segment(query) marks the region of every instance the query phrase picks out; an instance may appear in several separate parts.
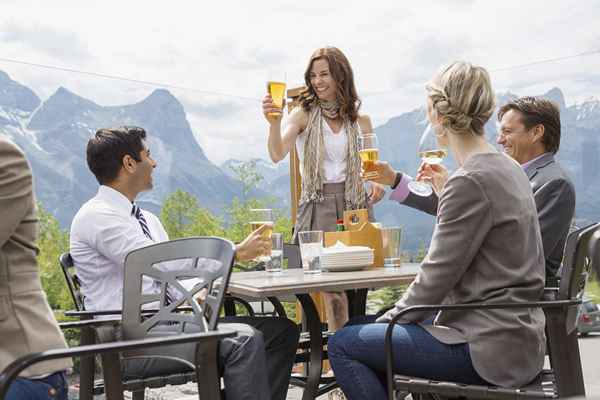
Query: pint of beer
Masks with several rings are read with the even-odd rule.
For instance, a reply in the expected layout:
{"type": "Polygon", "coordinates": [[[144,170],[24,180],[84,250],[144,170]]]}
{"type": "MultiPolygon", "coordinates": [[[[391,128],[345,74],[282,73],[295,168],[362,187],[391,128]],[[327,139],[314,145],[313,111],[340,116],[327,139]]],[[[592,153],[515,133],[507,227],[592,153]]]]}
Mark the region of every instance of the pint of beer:
{"type": "Polygon", "coordinates": [[[377,142],[377,136],[373,133],[364,133],[359,136],[359,154],[361,159],[363,172],[363,176],[367,178],[374,178],[378,176],[378,174],[373,163],[379,159],[379,154],[377,142]]]}
{"type": "Polygon", "coordinates": [[[250,221],[251,231],[254,231],[260,227],[264,225],[266,226],[262,233],[263,237],[270,238],[272,234],[274,224],[273,213],[271,209],[250,209],[250,221]]]}
{"type": "MultiPolygon", "coordinates": [[[[283,101],[285,94],[286,88],[286,84],[283,82],[271,81],[267,81],[267,89],[273,100],[273,105],[279,109],[283,110],[283,101]]],[[[268,114],[274,116],[281,115],[282,111],[278,112],[274,112],[268,114]]]]}

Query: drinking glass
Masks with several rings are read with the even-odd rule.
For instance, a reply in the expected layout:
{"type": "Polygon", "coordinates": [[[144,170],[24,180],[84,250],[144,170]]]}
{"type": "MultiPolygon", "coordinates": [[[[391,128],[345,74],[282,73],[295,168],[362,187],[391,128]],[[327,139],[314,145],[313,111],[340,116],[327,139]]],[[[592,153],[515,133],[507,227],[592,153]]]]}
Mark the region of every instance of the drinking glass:
{"type": "MultiPolygon", "coordinates": [[[[440,164],[447,154],[447,150],[442,148],[438,143],[435,130],[431,124],[428,124],[420,139],[418,147],[418,154],[424,163],[429,164],[440,164]]],[[[419,181],[412,181],[407,185],[411,192],[417,195],[426,197],[432,194],[433,190],[428,183],[419,181]]]]}
{"type": "Polygon", "coordinates": [[[378,143],[376,134],[372,133],[364,133],[359,136],[359,154],[361,159],[363,172],[363,177],[366,179],[373,179],[378,177],[378,173],[373,162],[378,161],[378,143]]]}
{"type": "MultiPolygon", "coordinates": [[[[251,232],[252,232],[264,225],[267,227],[262,231],[261,235],[266,238],[271,238],[274,224],[273,214],[272,209],[250,209],[250,220],[251,232]]],[[[264,255],[257,258],[258,261],[268,263],[270,260],[270,255],[264,255]]]]}
{"type": "Polygon", "coordinates": [[[269,74],[269,79],[267,82],[267,91],[271,96],[273,100],[273,105],[282,111],[268,113],[269,116],[280,116],[283,112],[283,101],[285,97],[286,90],[285,75],[283,74],[269,74]]]}
{"type": "Polygon", "coordinates": [[[272,248],[271,252],[270,261],[266,263],[265,267],[265,271],[270,272],[281,272],[283,263],[283,237],[281,233],[272,233],[271,237],[272,243],[272,248]]]}
{"type": "Polygon", "coordinates": [[[302,265],[304,273],[321,273],[321,264],[320,259],[323,247],[323,231],[305,231],[303,232],[299,232],[300,249],[302,261],[302,265]]]}
{"type": "Polygon", "coordinates": [[[384,267],[397,267],[401,266],[401,227],[388,227],[381,229],[383,246],[384,258],[384,267]]]}

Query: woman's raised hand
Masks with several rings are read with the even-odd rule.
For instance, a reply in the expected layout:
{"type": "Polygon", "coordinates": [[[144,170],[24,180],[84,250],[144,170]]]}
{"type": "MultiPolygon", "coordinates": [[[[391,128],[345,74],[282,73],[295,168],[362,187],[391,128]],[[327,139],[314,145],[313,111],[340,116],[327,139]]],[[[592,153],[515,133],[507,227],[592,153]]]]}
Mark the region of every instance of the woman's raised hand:
{"type": "Polygon", "coordinates": [[[285,98],[283,101],[283,106],[281,109],[274,105],[272,97],[270,94],[264,96],[262,103],[262,108],[263,114],[267,121],[271,124],[280,122],[282,118],[283,114],[283,109],[285,106],[285,98]]]}
{"type": "Polygon", "coordinates": [[[435,193],[439,196],[445,184],[448,179],[448,171],[443,165],[439,164],[433,164],[421,163],[417,173],[416,180],[421,181],[428,182],[432,187],[435,193]]]}

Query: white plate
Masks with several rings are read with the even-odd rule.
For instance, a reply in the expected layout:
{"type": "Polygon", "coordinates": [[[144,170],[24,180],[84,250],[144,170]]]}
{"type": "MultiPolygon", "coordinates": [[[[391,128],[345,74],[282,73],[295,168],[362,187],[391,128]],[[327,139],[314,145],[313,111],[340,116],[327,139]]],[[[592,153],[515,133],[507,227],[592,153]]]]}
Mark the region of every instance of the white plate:
{"type": "Polygon", "coordinates": [[[374,260],[370,259],[372,260],[356,261],[352,261],[340,262],[336,261],[330,262],[321,262],[322,267],[323,266],[329,266],[333,265],[334,267],[338,265],[365,265],[372,264],[374,260]]]}

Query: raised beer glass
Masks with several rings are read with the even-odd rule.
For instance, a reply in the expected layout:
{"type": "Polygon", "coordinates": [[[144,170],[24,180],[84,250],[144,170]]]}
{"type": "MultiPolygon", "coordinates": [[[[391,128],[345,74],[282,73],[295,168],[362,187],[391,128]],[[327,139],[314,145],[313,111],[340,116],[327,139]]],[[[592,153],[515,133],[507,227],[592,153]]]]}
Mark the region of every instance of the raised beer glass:
{"type": "Polygon", "coordinates": [[[271,96],[273,101],[273,105],[282,111],[268,113],[268,115],[273,116],[280,116],[283,112],[283,101],[285,97],[286,89],[286,85],[285,80],[271,80],[267,81],[267,91],[271,96]]]}
{"type": "MultiPolygon", "coordinates": [[[[252,232],[264,225],[266,227],[262,232],[262,236],[270,239],[272,235],[273,229],[274,224],[273,213],[272,209],[251,209],[250,212],[250,223],[249,221],[251,232],[252,232]]],[[[270,255],[258,256],[257,260],[261,262],[270,262],[270,255]]]]}
{"type": "Polygon", "coordinates": [[[377,137],[375,133],[364,133],[359,136],[359,153],[362,164],[363,176],[366,179],[378,178],[378,173],[374,164],[375,161],[378,161],[378,153],[379,155],[377,137]]]}

